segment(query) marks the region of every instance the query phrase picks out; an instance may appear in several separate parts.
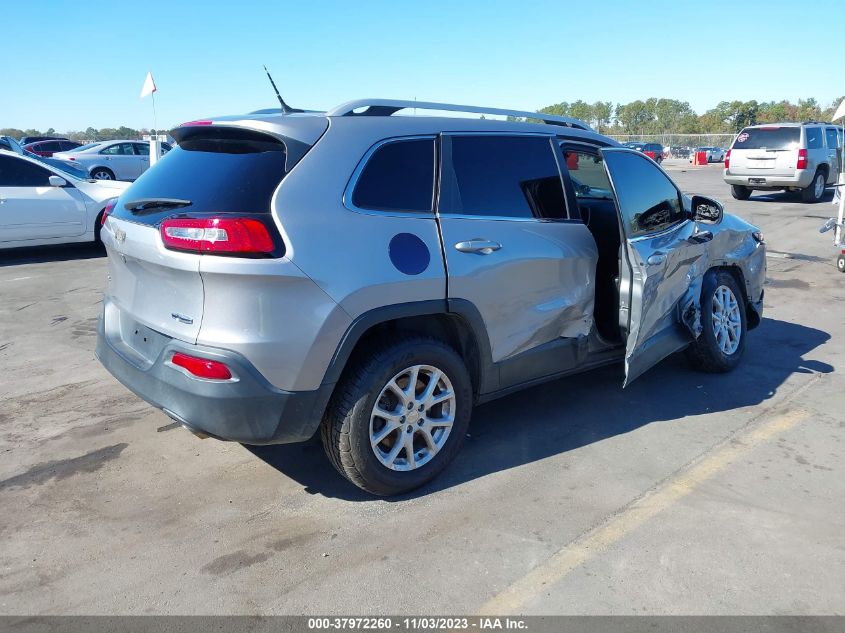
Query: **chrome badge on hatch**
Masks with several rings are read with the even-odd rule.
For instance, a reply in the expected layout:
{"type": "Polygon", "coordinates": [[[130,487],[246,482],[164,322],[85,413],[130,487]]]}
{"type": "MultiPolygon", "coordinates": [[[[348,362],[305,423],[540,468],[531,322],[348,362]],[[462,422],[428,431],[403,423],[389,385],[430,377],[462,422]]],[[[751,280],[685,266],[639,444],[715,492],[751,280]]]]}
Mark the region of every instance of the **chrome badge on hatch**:
{"type": "Polygon", "coordinates": [[[117,227],[114,232],[114,237],[118,244],[123,244],[126,238],[126,232],[117,227]]]}

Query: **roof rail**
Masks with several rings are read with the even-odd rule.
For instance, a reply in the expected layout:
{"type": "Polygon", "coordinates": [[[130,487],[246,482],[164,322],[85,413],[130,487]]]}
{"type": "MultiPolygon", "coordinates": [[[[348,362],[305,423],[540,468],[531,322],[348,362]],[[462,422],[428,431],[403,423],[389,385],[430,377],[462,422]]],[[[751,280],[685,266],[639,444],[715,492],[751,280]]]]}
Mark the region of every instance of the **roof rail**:
{"type": "Polygon", "coordinates": [[[325,113],[329,116],[389,116],[401,110],[408,109],[415,109],[449,111],[529,118],[542,121],[548,124],[565,126],[589,131],[593,131],[591,127],[583,121],[575,118],[533,112],[484,107],[431,102],[425,102],[382,99],[361,99],[347,102],[337,106],[325,113]],[[364,109],[361,113],[354,111],[364,109]]]}

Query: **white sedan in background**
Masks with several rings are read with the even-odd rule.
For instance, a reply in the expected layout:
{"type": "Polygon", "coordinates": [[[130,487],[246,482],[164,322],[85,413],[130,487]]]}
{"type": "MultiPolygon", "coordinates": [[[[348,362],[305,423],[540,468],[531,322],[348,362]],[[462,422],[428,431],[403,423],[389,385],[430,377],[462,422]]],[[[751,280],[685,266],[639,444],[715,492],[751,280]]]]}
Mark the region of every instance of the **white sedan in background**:
{"type": "Polygon", "coordinates": [[[68,243],[98,241],[102,215],[108,204],[113,202],[130,184],[125,182],[102,182],[77,177],[70,169],[64,170],[57,161],[47,162],[36,157],[23,156],[10,151],[0,150],[0,249],[68,243]]]}
{"type": "MultiPolygon", "coordinates": [[[[148,141],[114,140],[88,144],[70,151],[54,153],[53,157],[60,160],[69,162],[75,166],[86,171],[94,180],[117,180],[132,181],[136,179],[150,167],[150,146],[148,141]]],[[[171,149],[170,145],[162,142],[162,155],[171,149]]]]}

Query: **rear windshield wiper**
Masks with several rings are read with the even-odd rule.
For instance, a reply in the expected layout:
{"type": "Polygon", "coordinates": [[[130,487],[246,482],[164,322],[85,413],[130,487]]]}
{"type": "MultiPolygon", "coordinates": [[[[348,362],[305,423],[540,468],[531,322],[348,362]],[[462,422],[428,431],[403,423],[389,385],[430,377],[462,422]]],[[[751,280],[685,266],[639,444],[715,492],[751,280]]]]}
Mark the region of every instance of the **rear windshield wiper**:
{"type": "Polygon", "coordinates": [[[190,200],[171,198],[146,198],[132,201],[125,203],[124,208],[134,213],[138,213],[150,210],[168,208],[179,208],[189,206],[193,204],[190,200]]]}

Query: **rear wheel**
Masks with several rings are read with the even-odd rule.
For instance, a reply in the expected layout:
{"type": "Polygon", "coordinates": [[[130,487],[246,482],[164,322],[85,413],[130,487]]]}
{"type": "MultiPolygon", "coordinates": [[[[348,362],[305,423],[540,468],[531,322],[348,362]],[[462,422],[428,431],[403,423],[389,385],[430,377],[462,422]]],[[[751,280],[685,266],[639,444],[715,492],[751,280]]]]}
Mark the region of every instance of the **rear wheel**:
{"type": "Polygon", "coordinates": [[[321,427],[321,434],[326,453],[337,470],[358,487],[377,495],[392,495],[409,491],[430,481],[448,465],[460,448],[470,419],[472,403],[471,381],[463,361],[453,349],[439,340],[418,336],[410,336],[399,341],[379,343],[349,368],[332,398],[321,427]]]}
{"type": "Polygon", "coordinates": [[[688,357],[694,367],[700,370],[713,373],[720,373],[730,371],[738,365],[744,351],[747,326],[745,307],[742,293],[733,275],[723,270],[713,270],[706,274],[702,285],[701,306],[701,320],[703,331],[696,341],[687,350],[688,357]]]}
{"type": "Polygon", "coordinates": [[[816,203],[820,201],[824,195],[825,183],[825,174],[821,171],[817,171],[811,184],[801,192],[802,200],[809,203],[816,203]]]}
{"type": "Polygon", "coordinates": [[[750,198],[752,191],[752,189],[746,186],[740,185],[731,185],[731,193],[734,198],[738,200],[746,200],[750,198]]]}
{"type": "Polygon", "coordinates": [[[837,259],[836,265],[839,272],[845,273],[845,254],[840,254],[837,259]]]}
{"type": "Polygon", "coordinates": [[[104,167],[98,167],[91,171],[91,178],[98,180],[115,180],[115,176],[113,172],[109,169],[104,167]]]}

